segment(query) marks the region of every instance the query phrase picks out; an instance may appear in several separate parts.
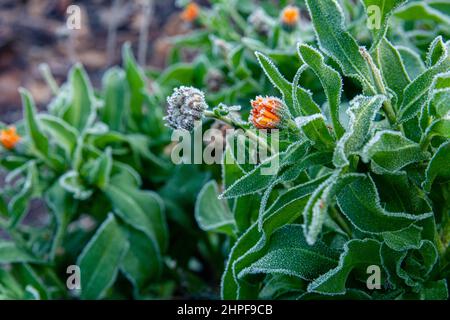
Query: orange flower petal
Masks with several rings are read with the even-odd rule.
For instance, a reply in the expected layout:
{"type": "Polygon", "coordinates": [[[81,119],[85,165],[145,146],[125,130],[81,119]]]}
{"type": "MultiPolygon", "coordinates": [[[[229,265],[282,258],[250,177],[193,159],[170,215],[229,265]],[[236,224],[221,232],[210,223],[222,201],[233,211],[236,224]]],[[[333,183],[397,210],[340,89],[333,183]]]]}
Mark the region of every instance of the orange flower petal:
{"type": "Polygon", "coordinates": [[[287,25],[291,25],[291,26],[295,24],[299,21],[300,15],[299,9],[297,7],[293,6],[288,6],[284,8],[281,14],[281,19],[283,23],[287,25]]]}
{"type": "Polygon", "coordinates": [[[198,17],[200,9],[198,5],[196,3],[192,2],[185,7],[185,8],[181,14],[181,19],[187,22],[191,22],[195,21],[198,17]]]}
{"type": "Polygon", "coordinates": [[[259,129],[273,129],[278,127],[281,121],[281,112],[283,108],[283,104],[278,98],[272,97],[264,97],[258,96],[253,100],[251,101],[252,109],[250,113],[251,115],[250,120],[255,127],[259,129]]]}
{"type": "Polygon", "coordinates": [[[5,148],[10,150],[14,148],[16,145],[21,139],[21,137],[17,134],[16,129],[15,127],[9,127],[9,128],[1,130],[0,133],[0,142],[5,148]]]}

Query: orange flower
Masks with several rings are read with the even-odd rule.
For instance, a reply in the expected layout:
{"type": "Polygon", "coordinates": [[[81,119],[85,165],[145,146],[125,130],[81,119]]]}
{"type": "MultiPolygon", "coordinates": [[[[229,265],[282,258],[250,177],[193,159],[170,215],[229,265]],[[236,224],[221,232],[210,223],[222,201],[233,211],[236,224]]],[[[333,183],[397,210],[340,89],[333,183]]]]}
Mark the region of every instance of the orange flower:
{"type": "Polygon", "coordinates": [[[3,130],[0,130],[0,142],[5,148],[10,150],[14,148],[17,143],[21,140],[21,138],[16,132],[16,128],[13,126],[3,130]]]}
{"type": "Polygon", "coordinates": [[[196,3],[192,2],[185,7],[185,8],[181,14],[182,21],[183,20],[187,22],[192,22],[196,20],[198,18],[200,9],[198,5],[196,3]]]}
{"type": "Polygon", "coordinates": [[[285,112],[285,106],[281,100],[275,97],[264,97],[258,96],[253,100],[251,102],[252,108],[249,119],[256,128],[261,129],[272,129],[279,128],[282,120],[283,120],[285,112]]]}
{"type": "Polygon", "coordinates": [[[293,26],[298,23],[298,22],[300,18],[300,13],[298,7],[289,5],[284,8],[281,13],[281,20],[284,25],[289,26],[293,26]]]}

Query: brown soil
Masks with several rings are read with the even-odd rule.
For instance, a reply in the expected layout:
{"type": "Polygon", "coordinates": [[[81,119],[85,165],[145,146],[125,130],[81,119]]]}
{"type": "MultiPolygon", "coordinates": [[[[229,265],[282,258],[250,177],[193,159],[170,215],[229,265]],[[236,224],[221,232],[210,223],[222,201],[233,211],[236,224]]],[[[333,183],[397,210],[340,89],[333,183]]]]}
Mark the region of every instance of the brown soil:
{"type": "MultiPolygon", "coordinates": [[[[111,65],[121,63],[120,53],[122,45],[127,41],[131,42],[137,56],[140,30],[145,17],[142,4],[145,0],[34,0],[1,0],[0,5],[0,121],[6,123],[13,122],[21,118],[21,103],[17,89],[22,86],[30,90],[39,107],[46,106],[51,96],[50,91],[41,76],[38,66],[42,63],[48,63],[58,83],[64,82],[68,71],[75,62],[81,62],[88,72],[94,85],[98,85],[104,71],[111,65]],[[67,8],[74,3],[81,8],[81,29],[69,31],[66,26],[67,8]],[[111,22],[115,24],[117,32],[113,47],[108,54],[107,41],[111,22]],[[114,10],[113,2],[118,2],[118,10],[114,10]]],[[[181,22],[173,0],[153,0],[154,6],[148,24],[148,47],[144,64],[163,68],[169,47],[166,37],[186,32],[189,28],[181,22]]]]}

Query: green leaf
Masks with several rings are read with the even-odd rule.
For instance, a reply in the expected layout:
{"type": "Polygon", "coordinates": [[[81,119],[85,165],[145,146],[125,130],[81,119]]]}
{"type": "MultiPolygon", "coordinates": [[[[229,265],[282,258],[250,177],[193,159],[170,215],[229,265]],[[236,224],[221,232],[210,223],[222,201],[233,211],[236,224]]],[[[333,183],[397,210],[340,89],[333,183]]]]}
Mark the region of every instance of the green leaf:
{"type": "Polygon", "coordinates": [[[396,11],[395,16],[399,18],[403,19],[407,21],[428,20],[434,21],[434,22],[443,24],[448,25],[450,24],[450,20],[449,16],[445,15],[440,11],[435,9],[424,2],[411,2],[403,7],[396,11]]]}
{"type": "Polygon", "coordinates": [[[286,225],[275,232],[268,242],[266,251],[260,258],[244,269],[239,273],[238,277],[243,278],[252,274],[281,274],[294,276],[306,280],[312,280],[337,265],[336,253],[331,250],[322,242],[318,242],[312,246],[307,243],[303,235],[302,225],[286,225]]]}
{"type": "Polygon", "coordinates": [[[449,3],[445,0],[429,0],[427,3],[429,6],[449,16],[450,16],[450,3],[449,3]]]}
{"type": "Polygon", "coordinates": [[[14,276],[10,272],[0,268],[0,299],[4,300],[23,299],[24,294],[24,290],[22,286],[14,276]]]}
{"type": "Polygon", "coordinates": [[[37,170],[36,165],[34,161],[31,161],[26,164],[26,175],[21,190],[10,199],[8,206],[8,210],[11,215],[10,226],[14,227],[21,223],[23,219],[28,212],[30,202],[35,195],[36,197],[37,189],[39,186],[39,179],[37,170]]]}
{"type": "Polygon", "coordinates": [[[77,171],[71,170],[64,174],[59,178],[59,182],[62,188],[73,195],[74,198],[80,200],[86,200],[90,198],[93,194],[93,190],[86,186],[82,179],[77,171]]]}
{"type": "Polygon", "coordinates": [[[138,190],[126,185],[119,185],[113,180],[105,187],[104,191],[112,204],[114,213],[116,214],[132,227],[145,233],[156,245],[162,251],[166,249],[168,235],[164,212],[164,208],[163,203],[159,196],[154,192],[138,190]]]}
{"type": "Polygon", "coordinates": [[[257,52],[255,53],[260,65],[271,82],[282,94],[283,98],[288,106],[291,114],[294,117],[302,115],[307,115],[319,113],[320,109],[313,100],[310,93],[306,90],[298,86],[298,76],[293,84],[285,79],[272,61],[262,53],[257,52]]]}
{"type": "Polygon", "coordinates": [[[42,125],[42,129],[48,133],[52,137],[55,143],[64,149],[68,158],[71,157],[75,149],[79,132],[73,127],[63,120],[57,117],[47,114],[42,114],[37,117],[42,125]]]}
{"type": "Polygon", "coordinates": [[[427,139],[430,142],[433,137],[438,136],[445,138],[450,139],[450,114],[441,119],[438,119],[432,122],[423,135],[423,139],[427,139]]]}
{"type": "Polygon", "coordinates": [[[433,66],[438,63],[441,58],[442,57],[446,55],[446,51],[447,51],[446,45],[443,40],[442,36],[437,36],[430,45],[429,49],[427,53],[426,62],[427,67],[429,68],[433,66]]]}
{"type": "Polygon", "coordinates": [[[437,118],[445,117],[449,114],[450,110],[450,106],[448,102],[450,99],[450,72],[444,72],[446,73],[441,73],[436,76],[433,81],[432,88],[430,95],[428,108],[428,112],[430,116],[439,117],[437,118]]]}
{"type": "Polygon", "coordinates": [[[33,267],[26,263],[20,264],[12,271],[16,274],[16,278],[20,279],[24,283],[26,283],[26,288],[32,287],[38,294],[39,299],[46,300],[51,298],[49,290],[43,282],[43,280],[33,268],[33,267]]]}
{"type": "Polygon", "coordinates": [[[193,83],[195,76],[195,68],[192,64],[186,63],[177,63],[170,66],[166,69],[164,71],[157,80],[160,85],[168,87],[174,87],[182,85],[189,85],[193,83]]]}
{"type": "Polygon", "coordinates": [[[426,70],[425,66],[419,54],[408,47],[400,46],[396,46],[396,48],[399,53],[404,64],[406,70],[410,79],[413,80],[415,79],[426,70]]]}
{"type": "Polygon", "coordinates": [[[411,249],[408,254],[398,261],[396,270],[397,274],[404,282],[408,286],[415,288],[415,292],[429,276],[433,269],[438,259],[437,250],[432,241],[426,240],[422,240],[418,249],[411,249]]]}
{"type": "Polygon", "coordinates": [[[227,234],[232,237],[234,236],[235,223],[232,212],[230,210],[226,201],[218,199],[219,193],[218,185],[215,181],[211,181],[203,187],[198,196],[195,208],[195,218],[200,228],[205,231],[219,232],[227,234]]]}
{"type": "MultiPolygon", "coordinates": [[[[323,178],[319,178],[309,182],[298,186],[292,189],[290,193],[284,197],[280,198],[268,209],[263,221],[254,224],[239,238],[231,249],[221,283],[221,290],[222,298],[227,299],[237,299],[239,296],[239,291],[240,285],[235,276],[238,271],[236,268],[237,260],[244,256],[252,247],[257,246],[258,242],[261,238],[261,230],[267,239],[275,230],[292,221],[298,218],[301,214],[310,194],[323,182],[323,178]]],[[[243,263],[244,268],[248,265],[243,263]]]]}
{"type": "Polygon", "coordinates": [[[142,115],[142,106],[144,101],[144,97],[142,93],[146,86],[146,79],[144,73],[138,65],[133,55],[131,47],[129,43],[128,43],[123,46],[122,57],[126,74],[126,78],[128,82],[128,86],[130,91],[130,101],[129,108],[130,106],[131,115],[136,122],[142,115]]]}
{"type": "Polygon", "coordinates": [[[48,139],[44,134],[42,130],[41,126],[37,118],[37,114],[35,105],[31,95],[28,91],[24,89],[20,89],[19,91],[21,95],[24,110],[25,126],[30,142],[32,149],[37,156],[48,164],[54,168],[58,167],[58,164],[54,157],[50,155],[49,148],[49,143],[48,139]]]}
{"type": "Polygon", "coordinates": [[[292,87],[292,93],[294,110],[298,111],[294,114],[305,115],[305,116],[309,115],[313,115],[321,112],[320,108],[313,99],[311,92],[299,86],[300,77],[305,70],[307,66],[303,64],[298,70],[293,80],[292,87]]]}
{"type": "Polygon", "coordinates": [[[236,181],[220,195],[220,199],[234,198],[254,193],[262,190],[266,188],[270,183],[273,179],[273,174],[264,174],[264,172],[270,170],[270,168],[273,168],[274,164],[279,162],[282,155],[281,153],[278,153],[273,156],[268,158],[267,159],[244,176],[236,181]]]}
{"type": "Polygon", "coordinates": [[[430,161],[426,170],[426,178],[422,185],[425,191],[430,192],[432,184],[437,178],[439,182],[446,182],[450,180],[450,140],[449,142],[442,144],[438,149],[430,161]]]}
{"type": "Polygon", "coordinates": [[[413,225],[403,230],[392,232],[387,232],[382,234],[384,242],[388,247],[394,250],[398,251],[402,251],[411,249],[415,249],[419,248],[421,239],[421,233],[423,228],[413,225]]]}
{"type": "Polygon", "coordinates": [[[109,183],[111,173],[113,164],[112,153],[111,148],[108,147],[91,165],[87,167],[88,172],[87,173],[88,180],[91,184],[95,185],[101,189],[104,189],[109,183]]]}
{"type": "Polygon", "coordinates": [[[286,102],[290,109],[292,115],[297,116],[301,114],[300,110],[296,110],[293,102],[292,91],[292,84],[287,81],[280,72],[272,61],[267,57],[263,54],[259,52],[254,52],[257,58],[260,65],[269,79],[275,88],[276,87],[282,94],[283,98],[286,102]]]}
{"type": "Polygon", "coordinates": [[[448,55],[448,51],[446,50],[435,65],[429,68],[406,87],[404,91],[404,98],[400,107],[399,117],[398,122],[404,122],[412,118],[418,114],[426,102],[429,96],[429,92],[435,76],[443,72],[447,72],[450,67],[450,58],[448,55]]]}
{"type": "Polygon", "coordinates": [[[15,263],[23,263],[30,262],[35,263],[40,261],[26,250],[19,247],[16,243],[11,241],[1,240],[0,243],[0,265],[4,264],[15,263]]]}
{"type": "Polygon", "coordinates": [[[411,181],[412,176],[407,174],[404,170],[392,175],[387,174],[381,175],[371,175],[376,184],[380,199],[382,201],[384,209],[393,212],[408,212],[414,214],[420,214],[427,213],[432,211],[430,204],[423,191],[415,183],[411,181]]]}
{"type": "Polygon", "coordinates": [[[367,143],[363,150],[363,161],[367,162],[371,161],[373,170],[374,172],[382,174],[387,172],[390,173],[396,173],[404,167],[412,163],[420,162],[429,159],[429,153],[422,151],[421,146],[413,141],[406,138],[399,132],[387,130],[383,130],[377,132],[373,138],[367,143]]]}
{"type": "Polygon", "coordinates": [[[328,100],[328,105],[334,130],[338,139],[344,134],[344,129],[339,121],[339,108],[341,99],[342,83],[342,79],[339,73],[329,66],[325,64],[324,59],[321,53],[312,47],[305,44],[298,45],[298,53],[300,57],[313,71],[319,79],[321,83],[328,100]]]}
{"type": "Polygon", "coordinates": [[[321,50],[331,57],[339,64],[343,72],[346,76],[358,79],[362,84],[364,88],[370,92],[376,92],[372,84],[371,74],[368,66],[365,60],[359,51],[359,47],[356,41],[346,30],[344,24],[344,17],[342,9],[336,0],[306,0],[307,5],[321,50]]]}
{"type": "Polygon", "coordinates": [[[341,175],[341,171],[337,171],[320,185],[313,193],[309,199],[308,202],[303,211],[304,225],[303,224],[306,241],[311,245],[315,243],[320,233],[325,222],[328,209],[331,206],[334,199],[335,195],[339,193],[342,188],[351,183],[358,178],[361,174],[349,174],[341,175]]]}
{"type": "Polygon", "coordinates": [[[359,154],[366,143],[371,137],[373,129],[373,122],[386,97],[379,95],[370,97],[358,96],[351,101],[351,105],[347,112],[349,116],[349,129],[338,142],[333,157],[333,162],[336,167],[343,167],[349,164],[348,156],[354,154],[359,154]]]}
{"type": "Polygon", "coordinates": [[[433,90],[431,96],[429,107],[429,114],[433,116],[440,117],[444,117],[448,114],[450,113],[450,107],[448,103],[450,99],[450,88],[446,88],[448,89],[433,90]]]}
{"type": "Polygon", "coordinates": [[[127,103],[128,101],[128,89],[126,85],[126,76],[124,70],[117,68],[112,68],[106,72],[102,79],[103,89],[104,106],[100,110],[100,116],[102,121],[108,125],[111,130],[122,130],[124,123],[124,115],[128,107],[127,103]]]}
{"type": "Polygon", "coordinates": [[[124,228],[123,232],[127,235],[129,247],[122,261],[120,269],[131,282],[138,291],[150,283],[151,280],[156,278],[161,274],[162,268],[162,260],[159,248],[155,247],[155,243],[149,240],[148,236],[138,230],[128,227],[130,228],[124,228]]]}
{"type": "MultiPolygon", "coordinates": [[[[383,242],[380,249],[380,255],[382,263],[383,268],[386,273],[386,279],[389,285],[394,289],[404,286],[404,280],[399,276],[398,271],[401,267],[401,265],[408,253],[408,249],[404,250],[395,250],[389,247],[386,242],[383,242]]],[[[402,247],[403,243],[401,238],[400,243],[394,242],[394,246],[396,249],[398,244],[399,249],[403,249],[402,247]]]]}
{"type": "Polygon", "coordinates": [[[410,79],[407,72],[402,59],[398,50],[384,37],[380,42],[376,52],[377,54],[377,62],[380,68],[381,73],[384,80],[389,88],[396,94],[398,101],[403,101],[403,92],[406,87],[410,82],[410,79]]]}
{"type": "Polygon", "coordinates": [[[434,80],[433,86],[432,87],[437,90],[442,89],[446,89],[450,88],[450,71],[449,71],[437,75],[434,80]]]}
{"type": "Polygon", "coordinates": [[[421,220],[431,216],[432,212],[421,214],[414,214],[403,212],[389,212],[382,207],[375,184],[370,176],[360,176],[340,192],[338,196],[338,204],[341,210],[352,223],[355,227],[364,232],[377,234],[385,232],[402,230],[410,226],[413,222],[421,220]]]}
{"type": "Polygon", "coordinates": [[[288,208],[291,203],[295,202],[299,199],[302,199],[305,195],[313,193],[319,187],[330,177],[330,173],[309,181],[305,183],[300,184],[288,189],[285,193],[282,194],[267,208],[262,216],[265,218],[261,223],[264,227],[264,222],[266,218],[277,212],[282,211],[288,208]]]}
{"type": "Polygon", "coordinates": [[[339,263],[337,267],[329,271],[313,281],[308,287],[308,292],[314,292],[329,295],[345,294],[347,290],[346,283],[351,271],[356,268],[365,272],[367,267],[371,265],[381,265],[379,252],[380,248],[380,244],[377,240],[369,239],[359,240],[355,239],[346,243],[344,247],[344,252],[340,255],[339,263]]]}
{"type": "Polygon", "coordinates": [[[118,272],[120,264],[128,247],[128,241],[111,213],[97,231],[83,250],[78,258],[77,263],[81,271],[81,298],[90,300],[104,298],[106,291],[114,282],[118,272]]]}
{"type": "Polygon", "coordinates": [[[309,116],[295,118],[295,122],[298,128],[300,128],[305,135],[313,144],[316,148],[324,150],[330,150],[334,149],[334,139],[331,135],[325,122],[325,117],[321,113],[317,113],[317,114],[309,116]]]}
{"type": "Polygon", "coordinates": [[[46,202],[56,221],[56,229],[53,236],[52,241],[52,245],[50,254],[50,258],[54,259],[58,250],[62,245],[67,226],[70,222],[71,218],[75,212],[77,208],[77,202],[73,199],[72,195],[63,188],[62,187],[59,182],[55,182],[46,192],[44,196],[46,202]]]}
{"type": "Polygon", "coordinates": [[[389,19],[392,14],[396,9],[408,0],[362,0],[364,5],[368,16],[368,24],[372,25],[370,29],[373,35],[372,48],[376,48],[379,43],[385,35],[388,28],[388,23],[389,19]],[[378,10],[373,10],[371,6],[375,6],[378,10]],[[375,19],[380,21],[372,21],[375,19]]]}
{"type": "Polygon", "coordinates": [[[444,278],[442,280],[431,282],[426,283],[423,288],[422,291],[421,298],[425,300],[447,300],[449,296],[448,291],[447,282],[444,278]]]}
{"type": "Polygon", "coordinates": [[[81,65],[77,64],[72,69],[70,72],[69,80],[71,91],[70,89],[69,103],[63,117],[64,120],[74,127],[81,131],[90,126],[94,120],[95,116],[96,102],[94,95],[93,89],[86,72],[81,65]]]}

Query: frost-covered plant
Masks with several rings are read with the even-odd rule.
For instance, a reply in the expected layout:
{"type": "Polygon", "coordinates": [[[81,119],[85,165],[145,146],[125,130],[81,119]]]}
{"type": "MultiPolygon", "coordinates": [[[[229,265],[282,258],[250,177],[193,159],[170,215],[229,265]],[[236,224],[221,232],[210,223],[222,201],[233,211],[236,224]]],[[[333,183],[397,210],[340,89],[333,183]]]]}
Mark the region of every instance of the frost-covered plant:
{"type": "MultiPolygon", "coordinates": [[[[369,50],[360,45],[350,33],[354,25],[347,26],[341,4],[335,0],[305,0],[315,32],[318,46],[301,43],[297,45],[299,68],[292,81],[287,80],[269,57],[257,51],[256,56],[267,77],[279,92],[299,132],[284,136],[278,155],[280,166],[275,175],[261,175],[267,161],[257,165],[243,164],[237,161],[235,149],[228,146],[225,152],[221,179],[207,183],[197,199],[196,216],[198,223],[205,231],[223,233],[229,236],[231,244],[221,284],[222,299],[268,298],[319,299],[328,297],[354,299],[447,299],[450,251],[450,43],[440,28],[434,28],[432,32],[438,35],[429,45],[423,60],[419,58],[420,50],[395,46],[396,41],[402,44],[404,38],[390,37],[388,18],[393,14],[404,18],[405,12],[413,7],[439,8],[437,2],[413,2],[405,7],[398,7],[407,1],[389,1],[390,5],[382,6],[381,28],[370,30],[373,39],[369,50]],[[311,77],[322,86],[323,95],[319,96],[306,89],[311,77]]],[[[364,5],[382,5],[384,1],[363,0],[364,5]]],[[[424,25],[433,24],[437,17],[425,17],[424,25]]],[[[449,18],[442,12],[440,18],[448,24],[449,18]]]]}
{"type": "MultiPolygon", "coordinates": [[[[213,0],[208,7],[197,5],[193,11],[188,4],[182,14],[196,12],[195,19],[191,24],[193,30],[185,35],[172,38],[171,42],[174,46],[167,60],[169,67],[161,72],[152,74],[158,83],[164,84],[162,90],[166,96],[172,92],[163,90],[182,85],[196,87],[208,93],[207,102],[212,106],[220,103],[241,104],[246,113],[248,100],[263,92],[273,96],[276,92],[259,67],[253,51],[261,52],[272,60],[286,78],[292,79],[300,64],[295,54],[297,42],[313,44],[315,40],[313,24],[307,13],[307,6],[304,0],[290,1],[213,0]]],[[[388,39],[395,41],[399,53],[405,61],[415,66],[409,71],[416,75],[424,69],[423,61],[417,57],[425,58],[429,43],[437,36],[449,37],[449,5],[442,1],[409,1],[403,0],[382,2],[369,0],[339,0],[347,23],[347,31],[362,45],[369,47],[378,43],[385,34],[388,39]],[[369,20],[364,10],[369,9],[369,20]],[[374,31],[373,41],[370,33],[374,31]],[[390,27],[386,22],[390,19],[390,27]],[[377,12],[374,8],[381,8],[377,12]]],[[[323,100],[323,90],[310,71],[306,71],[304,75],[305,86],[323,100]]],[[[358,90],[357,85],[350,80],[346,85],[346,92],[352,97],[358,90]]],[[[178,1],[185,4],[196,1],[178,1]]],[[[335,62],[331,62],[332,67],[336,67],[335,62]]]]}
{"type": "Polygon", "coordinates": [[[195,197],[208,175],[197,168],[187,166],[174,168],[166,152],[170,144],[170,131],[164,126],[163,109],[166,100],[148,91],[149,81],[136,63],[129,47],[125,45],[123,53],[124,68],[114,67],[104,74],[101,90],[94,90],[82,66],[78,65],[72,68],[67,82],[59,88],[54,84],[54,97],[45,112],[38,112],[28,91],[21,89],[24,119],[9,127],[0,126],[0,164],[6,171],[6,185],[0,189],[0,299],[55,299],[77,297],[84,299],[115,298],[161,298],[179,294],[198,295],[206,286],[195,274],[203,263],[214,265],[210,258],[217,254],[215,246],[196,228],[192,213],[195,197]],[[27,219],[32,200],[39,200],[44,209],[27,219]],[[192,239],[182,244],[169,238],[169,228],[177,237],[192,239]],[[66,279],[72,275],[71,287],[66,287],[66,279]],[[190,268],[194,259],[198,268],[190,268]],[[184,184],[183,190],[179,190],[181,180],[184,184]]]}

